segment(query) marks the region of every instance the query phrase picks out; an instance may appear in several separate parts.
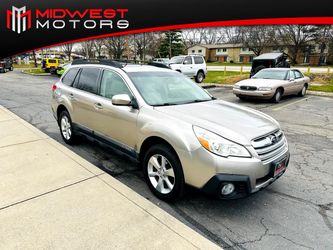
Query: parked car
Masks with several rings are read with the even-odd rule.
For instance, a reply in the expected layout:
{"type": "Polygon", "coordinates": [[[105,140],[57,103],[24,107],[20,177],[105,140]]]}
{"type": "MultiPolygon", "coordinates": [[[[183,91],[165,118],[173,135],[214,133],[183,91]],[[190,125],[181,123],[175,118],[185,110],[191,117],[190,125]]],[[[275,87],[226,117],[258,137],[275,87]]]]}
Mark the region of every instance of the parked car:
{"type": "Polygon", "coordinates": [[[201,83],[204,79],[207,73],[207,70],[206,63],[203,56],[201,55],[188,55],[186,56],[180,56],[172,57],[170,61],[169,66],[172,70],[178,71],[189,77],[194,78],[197,83],[201,83]]]}
{"type": "Polygon", "coordinates": [[[254,75],[261,70],[265,68],[290,68],[290,65],[287,59],[289,59],[288,58],[287,54],[283,53],[266,53],[254,58],[252,64],[250,76],[254,75]]]}
{"type": "Polygon", "coordinates": [[[297,94],[300,96],[305,96],[310,81],[309,77],[304,76],[300,71],[296,69],[274,68],[269,69],[264,69],[255,74],[251,79],[242,80],[234,85],[233,90],[234,94],[241,99],[252,97],[252,98],[271,99],[276,103],[278,103],[282,96],[297,94]]]}
{"type": "Polygon", "coordinates": [[[57,75],[60,76],[65,72],[67,68],[71,66],[71,63],[65,63],[67,64],[63,64],[59,65],[56,71],[57,75]]]}
{"type": "Polygon", "coordinates": [[[13,69],[14,69],[12,60],[8,59],[3,59],[1,60],[0,61],[0,72],[2,73],[6,73],[8,71],[13,71],[13,69]]]}
{"type": "Polygon", "coordinates": [[[83,135],[124,152],[141,163],[147,185],[156,196],[167,201],[174,200],[182,194],[185,184],[187,184],[224,199],[239,198],[258,191],[272,183],[285,172],[289,162],[289,151],[287,141],[277,121],[265,114],[242,106],[216,99],[190,79],[173,70],[143,65],[122,65],[114,62],[99,64],[87,64],[72,65],[52,88],[52,98],[51,105],[54,116],[58,123],[63,140],[70,145],[76,143],[79,135],[83,135]]]}
{"type": "Polygon", "coordinates": [[[46,58],[42,60],[42,68],[45,72],[56,73],[56,71],[60,64],[59,59],[55,58],[46,58]]]}
{"type": "Polygon", "coordinates": [[[170,61],[170,59],[168,58],[155,58],[151,61],[153,62],[160,63],[167,65],[169,65],[170,61]]]}

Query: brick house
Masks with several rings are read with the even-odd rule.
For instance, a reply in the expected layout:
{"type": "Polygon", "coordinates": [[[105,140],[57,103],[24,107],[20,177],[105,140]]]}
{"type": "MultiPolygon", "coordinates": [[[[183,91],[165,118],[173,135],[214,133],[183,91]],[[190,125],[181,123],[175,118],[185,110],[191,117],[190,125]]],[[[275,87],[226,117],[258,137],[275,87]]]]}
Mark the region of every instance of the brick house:
{"type": "MultiPolygon", "coordinates": [[[[246,63],[251,63],[255,56],[254,52],[242,44],[241,43],[233,44],[228,43],[226,44],[215,44],[211,45],[203,44],[199,44],[192,46],[187,49],[188,54],[200,54],[204,56],[207,62],[223,62],[246,63]]],[[[298,64],[310,65],[314,65],[325,64],[328,56],[328,48],[325,48],[324,53],[320,54],[320,46],[316,44],[312,44],[302,50],[298,53],[297,60],[298,64]]],[[[275,45],[273,46],[269,46],[263,49],[262,53],[267,53],[271,52],[282,51],[288,54],[288,50],[289,50],[287,45],[275,45]]]]}

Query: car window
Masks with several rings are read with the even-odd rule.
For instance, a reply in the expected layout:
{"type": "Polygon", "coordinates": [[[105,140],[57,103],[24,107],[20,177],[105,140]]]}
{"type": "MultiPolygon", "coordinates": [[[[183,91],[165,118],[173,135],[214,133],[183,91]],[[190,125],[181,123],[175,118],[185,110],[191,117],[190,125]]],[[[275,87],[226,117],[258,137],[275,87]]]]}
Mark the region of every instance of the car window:
{"type": "Polygon", "coordinates": [[[295,79],[295,76],[294,71],[290,70],[292,71],[289,71],[289,79],[295,79]]]}
{"type": "Polygon", "coordinates": [[[97,82],[100,70],[101,69],[95,68],[83,68],[80,75],[79,79],[78,88],[85,91],[96,94],[97,92],[98,86],[98,82],[97,82]]]}
{"type": "Polygon", "coordinates": [[[50,59],[49,58],[48,63],[56,63],[56,60],[54,59],[50,59]]]}
{"type": "Polygon", "coordinates": [[[189,56],[187,56],[184,61],[184,64],[192,64],[192,58],[189,56]]]}
{"type": "Polygon", "coordinates": [[[203,64],[204,62],[203,58],[198,56],[195,56],[194,59],[195,64],[203,64]]]}
{"type": "Polygon", "coordinates": [[[187,77],[182,74],[175,72],[130,72],[128,74],[132,80],[135,86],[140,93],[144,100],[150,105],[154,106],[183,104],[188,103],[212,100],[211,96],[205,91],[191,80],[187,77]]]}
{"type": "Polygon", "coordinates": [[[296,70],[294,71],[295,77],[296,79],[303,78],[302,72],[301,74],[300,72],[296,70]]]}
{"type": "Polygon", "coordinates": [[[66,84],[64,85],[72,86],[72,85],[77,74],[79,70],[79,68],[72,68],[74,69],[70,69],[65,75],[62,79],[62,83],[66,84]]]}
{"type": "Polygon", "coordinates": [[[122,94],[126,94],[132,97],[132,95],[130,91],[124,81],[117,73],[107,70],[105,70],[102,77],[100,91],[100,95],[107,98],[111,99],[115,95],[122,94]]]}

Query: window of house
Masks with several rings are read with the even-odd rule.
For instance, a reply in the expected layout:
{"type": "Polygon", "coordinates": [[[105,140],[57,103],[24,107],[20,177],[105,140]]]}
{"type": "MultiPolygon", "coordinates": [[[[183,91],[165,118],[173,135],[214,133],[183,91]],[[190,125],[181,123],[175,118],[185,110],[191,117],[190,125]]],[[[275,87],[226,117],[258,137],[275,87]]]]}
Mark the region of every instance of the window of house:
{"type": "Polygon", "coordinates": [[[195,53],[195,50],[192,50],[192,53],[195,53]]]}
{"type": "Polygon", "coordinates": [[[224,62],[227,62],[228,57],[226,56],[223,57],[224,62]]]}
{"type": "Polygon", "coordinates": [[[219,53],[223,52],[227,52],[227,49],[225,48],[220,48],[216,50],[218,51],[216,52],[221,52],[219,53]]]}
{"type": "Polygon", "coordinates": [[[241,48],[241,50],[245,52],[245,51],[249,51],[249,48],[241,48]]]}
{"type": "Polygon", "coordinates": [[[199,51],[198,49],[198,53],[202,53],[202,52],[201,48],[199,51]]]}
{"type": "Polygon", "coordinates": [[[239,62],[243,63],[244,61],[244,57],[242,56],[239,57],[239,62]]]}
{"type": "Polygon", "coordinates": [[[250,56],[249,58],[249,62],[252,63],[253,61],[254,56],[250,56]]]}

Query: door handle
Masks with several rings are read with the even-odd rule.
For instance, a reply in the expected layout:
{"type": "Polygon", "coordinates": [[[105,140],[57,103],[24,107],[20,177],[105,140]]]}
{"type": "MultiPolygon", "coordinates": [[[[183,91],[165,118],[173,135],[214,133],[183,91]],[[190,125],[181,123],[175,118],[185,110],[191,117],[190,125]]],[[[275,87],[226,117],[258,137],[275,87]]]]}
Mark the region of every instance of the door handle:
{"type": "Polygon", "coordinates": [[[70,93],[69,96],[70,99],[74,99],[74,97],[73,93],[70,93]]]}
{"type": "Polygon", "coordinates": [[[103,109],[103,108],[102,104],[98,103],[94,103],[95,110],[96,109],[103,109]]]}

